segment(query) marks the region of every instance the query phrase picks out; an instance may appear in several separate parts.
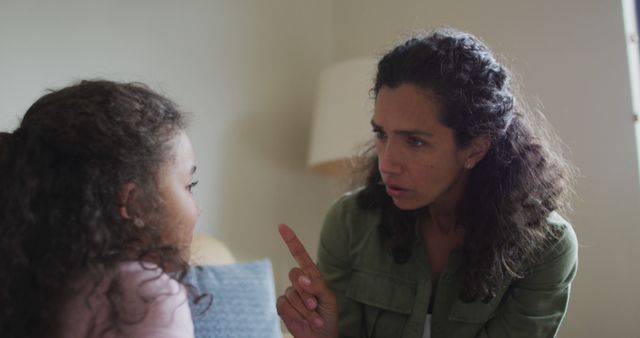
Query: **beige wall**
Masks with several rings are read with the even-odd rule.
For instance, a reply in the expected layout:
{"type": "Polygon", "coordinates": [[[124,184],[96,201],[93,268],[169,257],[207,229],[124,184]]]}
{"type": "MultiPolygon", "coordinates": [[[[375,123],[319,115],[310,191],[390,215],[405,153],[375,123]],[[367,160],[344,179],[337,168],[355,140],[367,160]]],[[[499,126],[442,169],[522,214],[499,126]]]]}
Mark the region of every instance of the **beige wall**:
{"type": "Polygon", "coordinates": [[[399,36],[417,29],[431,28],[447,25],[467,30],[481,37],[519,73],[523,90],[529,103],[541,108],[571,150],[570,158],[583,172],[578,182],[574,213],[571,217],[581,243],[579,272],[573,289],[570,309],[559,337],[637,337],[640,319],[638,281],[640,277],[640,215],[640,185],[638,177],[638,159],[636,154],[621,5],[619,1],[575,0],[514,1],[510,0],[459,1],[437,0],[425,1],[335,0],[333,9],[335,57],[341,59],[378,54],[397,41],[399,36]]]}
{"type": "Polygon", "coordinates": [[[640,273],[639,183],[620,3],[616,1],[588,0],[554,0],[532,1],[492,0],[430,1],[322,0],[124,1],[0,1],[0,130],[12,129],[25,110],[46,88],[63,86],[76,79],[95,77],[144,81],[168,94],[195,116],[190,130],[199,162],[199,185],[196,193],[204,209],[197,231],[215,235],[227,243],[240,261],[267,256],[274,262],[277,287],[282,290],[287,270],[293,263],[275,233],[278,222],[287,222],[294,226],[313,254],[323,213],[340,188],[338,182],[307,173],[303,168],[316,77],[324,64],[353,57],[378,55],[411,30],[448,25],[473,32],[484,39],[519,73],[528,103],[541,107],[571,150],[570,157],[582,170],[573,220],[581,243],[580,266],[569,313],[560,337],[637,337],[636,323],[640,322],[640,292],[635,292],[640,273]]]}

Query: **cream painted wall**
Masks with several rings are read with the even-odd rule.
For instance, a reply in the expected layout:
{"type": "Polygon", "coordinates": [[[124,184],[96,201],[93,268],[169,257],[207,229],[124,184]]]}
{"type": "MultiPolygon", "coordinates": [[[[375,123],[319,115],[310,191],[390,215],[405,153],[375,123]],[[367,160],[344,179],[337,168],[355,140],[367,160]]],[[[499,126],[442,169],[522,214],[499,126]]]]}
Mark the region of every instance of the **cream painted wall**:
{"type": "Polygon", "coordinates": [[[48,88],[59,88],[79,79],[101,77],[112,79],[143,81],[164,92],[194,116],[189,131],[196,152],[200,184],[194,191],[204,210],[196,231],[215,235],[228,245],[239,260],[268,257],[273,261],[278,289],[282,290],[288,269],[294,264],[277,235],[277,223],[287,222],[295,228],[313,253],[325,210],[337,194],[337,182],[305,172],[307,135],[316,79],[320,69],[331,57],[330,2],[308,0],[262,0],[186,1],[159,0],[76,1],[0,1],[0,131],[13,129],[30,104],[48,88]]]}
{"type": "Polygon", "coordinates": [[[316,78],[321,67],[332,61],[379,54],[412,30],[448,25],[471,31],[485,39],[519,73],[528,101],[541,107],[571,150],[570,157],[582,170],[573,220],[581,242],[580,268],[562,337],[637,337],[636,323],[640,322],[640,293],[634,290],[640,275],[640,231],[637,211],[640,206],[639,184],[620,4],[616,1],[588,0],[511,1],[507,0],[414,1],[350,0],[319,1],[307,0],[257,0],[185,1],[155,0],[80,1],[0,1],[0,130],[12,129],[28,106],[48,88],[58,88],[80,78],[95,77],[144,81],[168,94],[195,117],[189,131],[197,151],[200,184],[196,193],[204,209],[197,231],[215,235],[229,245],[239,260],[247,260],[267,256],[273,260],[278,288],[282,290],[288,268],[294,264],[277,237],[276,223],[287,222],[294,226],[310,251],[315,254],[319,227],[325,210],[339,190],[338,182],[306,173],[304,166],[309,118],[316,78]]]}
{"type": "Polygon", "coordinates": [[[446,25],[467,30],[483,38],[519,75],[526,98],[530,104],[541,108],[571,150],[570,158],[583,172],[578,182],[574,213],[571,217],[581,243],[579,272],[573,288],[569,312],[559,337],[637,337],[640,319],[638,283],[640,276],[640,218],[637,213],[640,206],[640,187],[633,126],[622,11],[620,1],[584,0],[554,0],[532,1],[495,0],[429,1],[335,0],[333,10],[335,55],[338,60],[363,56],[378,55],[414,29],[428,29],[446,25]]]}

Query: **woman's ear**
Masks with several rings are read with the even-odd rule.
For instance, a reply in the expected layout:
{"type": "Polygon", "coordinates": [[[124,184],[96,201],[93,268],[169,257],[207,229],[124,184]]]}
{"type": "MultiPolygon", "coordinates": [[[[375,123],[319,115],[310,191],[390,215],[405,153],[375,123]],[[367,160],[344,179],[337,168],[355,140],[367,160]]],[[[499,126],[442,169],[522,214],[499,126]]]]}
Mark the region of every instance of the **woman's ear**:
{"type": "Polygon", "coordinates": [[[490,139],[488,135],[482,135],[474,138],[471,142],[468,147],[469,153],[468,151],[467,157],[464,164],[465,169],[472,169],[476,164],[482,160],[490,148],[491,144],[490,139]]]}
{"type": "Polygon", "coordinates": [[[132,213],[132,205],[135,199],[135,195],[137,194],[137,186],[133,183],[130,182],[123,185],[118,193],[118,213],[122,219],[132,219],[135,217],[132,213]]]}

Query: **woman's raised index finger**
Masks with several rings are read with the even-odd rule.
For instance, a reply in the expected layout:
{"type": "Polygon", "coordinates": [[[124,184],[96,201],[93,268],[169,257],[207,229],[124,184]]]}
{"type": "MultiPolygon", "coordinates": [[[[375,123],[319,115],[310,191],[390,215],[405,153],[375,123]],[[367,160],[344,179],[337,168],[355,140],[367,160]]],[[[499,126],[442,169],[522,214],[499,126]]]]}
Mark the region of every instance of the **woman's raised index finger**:
{"type": "Polygon", "coordinates": [[[304,270],[307,273],[313,274],[315,276],[318,272],[317,267],[300,241],[292,229],[285,224],[280,224],[278,228],[280,234],[282,238],[286,244],[291,254],[298,264],[300,268],[304,270]]]}

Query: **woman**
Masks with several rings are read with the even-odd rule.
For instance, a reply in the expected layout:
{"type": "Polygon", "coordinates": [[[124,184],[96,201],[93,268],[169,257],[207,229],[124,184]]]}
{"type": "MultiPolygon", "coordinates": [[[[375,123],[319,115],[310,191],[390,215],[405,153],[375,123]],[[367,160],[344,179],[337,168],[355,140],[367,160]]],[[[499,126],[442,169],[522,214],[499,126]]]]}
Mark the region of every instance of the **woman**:
{"type": "Polygon", "coordinates": [[[185,133],[185,117],[172,102],[140,84],[129,84],[104,81],[84,81],[78,84],[44,95],[29,108],[17,129],[11,133],[0,133],[0,254],[0,321],[2,337],[193,337],[193,324],[182,281],[188,260],[193,228],[200,211],[191,192],[194,186],[195,160],[189,139],[185,133]]]}
{"type": "Polygon", "coordinates": [[[296,337],[554,337],[567,308],[570,285],[576,273],[577,243],[571,225],[556,212],[567,207],[567,196],[571,189],[572,171],[549,138],[550,133],[514,100],[508,71],[495,60],[488,48],[472,35],[452,30],[440,30],[425,36],[412,38],[394,48],[380,60],[374,87],[375,107],[371,122],[376,141],[364,187],[341,197],[329,211],[321,234],[317,268],[302,257],[304,250],[290,230],[283,226],[280,231],[302,266],[290,272],[292,285],[278,301],[278,309],[285,323],[296,337]]]}

